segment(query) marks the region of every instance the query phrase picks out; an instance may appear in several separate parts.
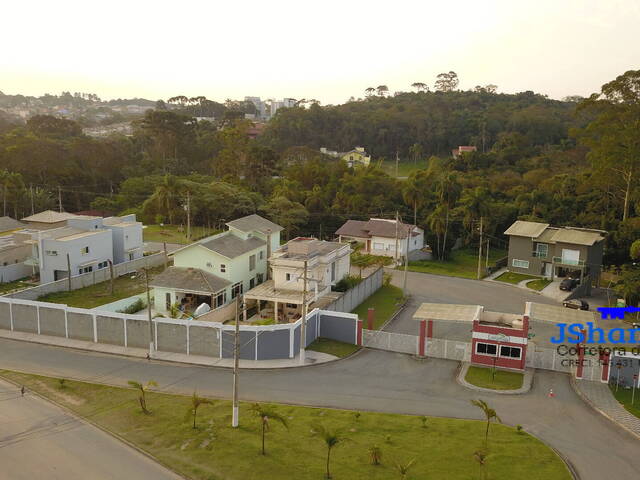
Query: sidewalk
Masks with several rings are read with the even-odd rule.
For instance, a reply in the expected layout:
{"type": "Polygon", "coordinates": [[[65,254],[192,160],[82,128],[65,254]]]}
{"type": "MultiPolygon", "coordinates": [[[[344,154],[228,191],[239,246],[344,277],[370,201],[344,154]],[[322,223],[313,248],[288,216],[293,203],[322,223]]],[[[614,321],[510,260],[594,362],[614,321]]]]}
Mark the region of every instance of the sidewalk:
{"type": "MultiPolygon", "coordinates": [[[[147,359],[148,349],[133,348],[81,340],[76,340],[24,332],[9,331],[0,329],[0,338],[43,344],[53,346],[78,349],[102,353],[147,359]]],[[[316,351],[306,350],[304,366],[300,364],[299,356],[289,359],[265,360],[239,360],[240,369],[269,369],[298,367],[329,362],[339,358],[332,355],[316,351]]],[[[173,362],[185,363],[206,366],[233,368],[233,358],[217,358],[195,355],[156,351],[151,359],[173,362]]]]}
{"type": "Polygon", "coordinates": [[[611,392],[608,385],[604,383],[584,380],[578,380],[572,379],[572,384],[577,393],[589,404],[600,413],[630,432],[640,439],[640,418],[629,413],[615,398],[611,392]]]}

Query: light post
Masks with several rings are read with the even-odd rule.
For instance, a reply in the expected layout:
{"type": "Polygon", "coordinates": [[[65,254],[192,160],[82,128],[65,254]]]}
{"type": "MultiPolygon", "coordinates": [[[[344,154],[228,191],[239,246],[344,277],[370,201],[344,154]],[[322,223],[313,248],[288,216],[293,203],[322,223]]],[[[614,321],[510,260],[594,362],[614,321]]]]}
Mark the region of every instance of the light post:
{"type": "Polygon", "coordinates": [[[616,392],[618,392],[619,385],[620,373],[622,366],[621,362],[619,360],[616,365],[617,369],[617,373],[616,388],[616,392]]]}
{"type": "Polygon", "coordinates": [[[634,374],[633,376],[632,395],[632,405],[634,405],[635,397],[635,391],[638,380],[638,374],[634,374]]]}
{"type": "Polygon", "coordinates": [[[152,358],[155,350],[155,338],[153,330],[152,320],[151,303],[149,285],[149,277],[147,268],[143,268],[138,272],[138,276],[144,276],[145,282],[147,302],[147,310],[149,326],[149,332],[150,336],[149,343],[149,359],[152,358]]]}

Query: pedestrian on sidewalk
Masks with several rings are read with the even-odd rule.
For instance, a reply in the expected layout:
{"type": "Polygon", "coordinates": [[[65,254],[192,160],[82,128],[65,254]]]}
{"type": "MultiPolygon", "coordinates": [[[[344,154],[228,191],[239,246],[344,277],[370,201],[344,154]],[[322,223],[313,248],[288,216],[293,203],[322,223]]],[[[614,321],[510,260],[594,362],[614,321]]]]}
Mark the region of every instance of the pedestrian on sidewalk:
{"type": "Polygon", "coordinates": [[[25,389],[24,385],[22,385],[20,390],[21,392],[21,396],[23,397],[25,393],[25,389]]]}

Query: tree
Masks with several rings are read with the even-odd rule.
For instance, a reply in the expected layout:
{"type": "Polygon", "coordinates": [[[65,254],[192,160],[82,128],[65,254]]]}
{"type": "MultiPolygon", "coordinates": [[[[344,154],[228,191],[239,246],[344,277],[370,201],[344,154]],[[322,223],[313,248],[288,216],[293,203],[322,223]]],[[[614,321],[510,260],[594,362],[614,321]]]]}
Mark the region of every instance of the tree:
{"type": "Polygon", "coordinates": [[[369,452],[370,462],[373,465],[379,465],[381,464],[382,456],[382,451],[380,447],[375,445],[373,445],[369,448],[369,452]]]}
{"type": "Polygon", "coordinates": [[[198,408],[203,405],[207,404],[211,405],[215,403],[213,400],[198,396],[194,390],[191,400],[191,405],[188,409],[185,416],[186,420],[192,419],[193,423],[193,429],[196,429],[196,420],[198,408]]]}
{"type": "Polygon", "coordinates": [[[473,232],[473,228],[476,222],[480,221],[488,217],[491,207],[491,197],[489,191],[483,187],[475,187],[475,188],[464,191],[460,201],[463,212],[463,223],[468,228],[470,233],[473,232]]]}
{"type": "Polygon", "coordinates": [[[368,98],[369,97],[377,90],[373,87],[369,87],[365,89],[365,94],[368,98]]]}
{"type": "Polygon", "coordinates": [[[405,463],[397,462],[396,460],[395,464],[396,468],[398,471],[400,475],[400,479],[403,480],[405,479],[410,469],[415,463],[415,459],[413,459],[405,463]]]}
{"type": "Polygon", "coordinates": [[[624,298],[627,305],[637,305],[640,298],[640,267],[625,265],[622,269],[620,279],[614,287],[615,291],[624,298]]]}
{"type": "Polygon", "coordinates": [[[486,461],[488,454],[486,450],[482,449],[475,451],[473,455],[474,459],[478,464],[480,468],[481,472],[481,474],[480,478],[482,479],[486,479],[486,474],[485,469],[486,461]]]}
{"type": "Polygon", "coordinates": [[[490,424],[492,420],[502,423],[501,419],[500,419],[495,410],[488,405],[484,400],[479,399],[477,400],[471,400],[472,405],[476,406],[482,410],[485,416],[487,424],[486,423],[485,440],[485,445],[487,444],[490,424]]]}
{"type": "Polygon", "coordinates": [[[259,418],[261,426],[262,447],[261,454],[266,456],[265,443],[265,436],[270,427],[270,421],[274,420],[282,424],[288,430],[288,424],[286,418],[267,406],[258,403],[254,403],[251,408],[253,414],[259,418]]]}
{"type": "Polygon", "coordinates": [[[132,387],[138,390],[140,394],[139,397],[139,402],[143,413],[148,414],[152,413],[147,409],[146,398],[146,391],[151,387],[158,386],[157,382],[151,380],[144,384],[137,381],[129,380],[131,381],[126,382],[132,387]]]}
{"type": "Polygon", "coordinates": [[[419,82],[415,82],[410,85],[418,91],[428,91],[429,89],[429,88],[425,83],[419,82]]]}
{"type": "Polygon", "coordinates": [[[165,175],[162,183],[157,186],[153,195],[144,202],[143,209],[149,211],[152,207],[163,213],[168,220],[169,224],[173,224],[174,219],[180,205],[180,195],[182,187],[181,182],[178,177],[171,175],[165,175]]]}
{"type": "Polygon", "coordinates": [[[404,183],[402,191],[403,199],[405,203],[413,208],[414,215],[413,222],[415,226],[417,223],[417,212],[420,201],[425,197],[417,185],[414,176],[412,176],[404,183]]]}
{"type": "Polygon", "coordinates": [[[630,248],[630,255],[631,259],[636,260],[640,260],[640,239],[638,239],[633,242],[630,248]]]}
{"type": "Polygon", "coordinates": [[[414,143],[409,149],[409,154],[413,159],[414,160],[414,164],[417,164],[418,159],[420,159],[423,153],[423,149],[421,144],[417,143],[414,143]]]}
{"type": "Polygon", "coordinates": [[[291,233],[297,230],[299,227],[307,222],[309,214],[305,207],[301,203],[293,202],[284,196],[278,196],[273,198],[261,208],[264,214],[274,222],[282,226],[285,230],[286,238],[290,239],[291,233]]]}
{"type": "Polygon", "coordinates": [[[640,170],[640,120],[640,70],[631,70],[602,86],[601,93],[593,95],[578,106],[578,111],[587,115],[591,120],[585,127],[574,132],[581,143],[590,149],[588,156],[591,160],[596,174],[607,180],[616,191],[620,192],[623,198],[622,221],[628,218],[633,190],[636,186],[638,174],[640,170]]]}
{"type": "Polygon", "coordinates": [[[380,86],[376,87],[376,90],[379,96],[385,96],[388,92],[389,90],[387,86],[385,85],[378,85],[380,86]]]}
{"type": "Polygon", "coordinates": [[[457,74],[453,71],[449,71],[448,73],[442,73],[438,75],[434,87],[436,91],[443,92],[451,92],[455,90],[458,86],[459,82],[457,74]]]}
{"type": "Polygon", "coordinates": [[[313,428],[315,435],[322,439],[327,447],[326,468],[326,478],[331,479],[332,477],[330,471],[330,457],[332,449],[342,443],[343,443],[349,439],[340,432],[342,431],[329,429],[321,425],[315,425],[313,428]]]}

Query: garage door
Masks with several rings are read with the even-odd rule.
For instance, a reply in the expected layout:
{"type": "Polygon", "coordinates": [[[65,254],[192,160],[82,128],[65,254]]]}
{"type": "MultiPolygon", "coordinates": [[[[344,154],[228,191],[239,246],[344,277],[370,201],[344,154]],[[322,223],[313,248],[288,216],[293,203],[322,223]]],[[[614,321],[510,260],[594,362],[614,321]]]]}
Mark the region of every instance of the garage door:
{"type": "Polygon", "coordinates": [[[562,263],[569,265],[578,265],[579,262],[580,252],[579,250],[566,249],[562,249],[562,263]]]}

